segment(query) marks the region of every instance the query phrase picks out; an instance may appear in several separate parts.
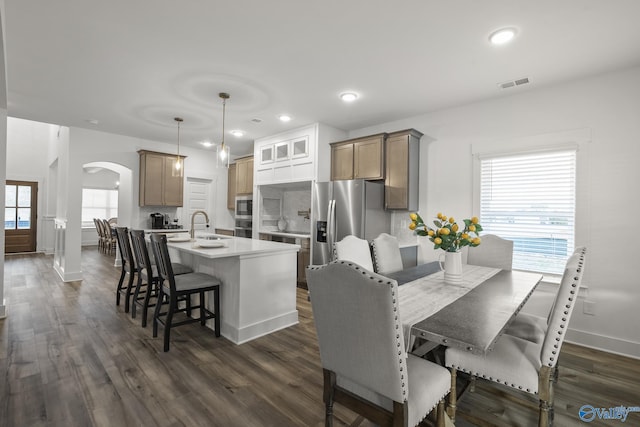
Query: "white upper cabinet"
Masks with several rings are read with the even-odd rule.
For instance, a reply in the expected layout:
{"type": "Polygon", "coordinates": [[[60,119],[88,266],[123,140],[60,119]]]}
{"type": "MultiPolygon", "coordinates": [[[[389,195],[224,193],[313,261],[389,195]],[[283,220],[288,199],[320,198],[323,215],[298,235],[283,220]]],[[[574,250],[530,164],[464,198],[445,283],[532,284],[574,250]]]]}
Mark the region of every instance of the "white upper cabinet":
{"type": "Polygon", "coordinates": [[[329,143],[340,140],[345,138],[345,132],[330,127],[323,124],[316,123],[276,135],[255,140],[254,149],[255,160],[254,167],[254,179],[256,185],[318,180],[318,181],[329,181],[330,157],[330,148],[329,143]]]}

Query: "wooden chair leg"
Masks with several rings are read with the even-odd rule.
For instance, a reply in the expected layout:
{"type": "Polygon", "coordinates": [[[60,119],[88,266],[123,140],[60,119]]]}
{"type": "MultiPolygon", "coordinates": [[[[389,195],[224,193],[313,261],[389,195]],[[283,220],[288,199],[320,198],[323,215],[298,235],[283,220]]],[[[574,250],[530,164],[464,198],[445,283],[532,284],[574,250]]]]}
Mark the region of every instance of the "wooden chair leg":
{"type": "Polygon", "coordinates": [[[457,374],[456,368],[450,368],[451,372],[451,389],[449,395],[449,401],[447,407],[447,413],[451,419],[452,422],[455,422],[455,415],[457,403],[457,392],[456,388],[457,374]]]}
{"type": "Polygon", "coordinates": [[[436,426],[439,427],[445,427],[445,403],[443,398],[438,404],[436,410],[436,426]]]}
{"type": "Polygon", "coordinates": [[[546,366],[540,367],[539,376],[539,384],[538,388],[539,392],[539,418],[538,427],[548,427],[552,425],[553,419],[553,384],[554,368],[546,366]]]}
{"type": "Polygon", "coordinates": [[[323,371],[324,382],[323,391],[323,399],[325,403],[325,427],[333,427],[333,401],[336,378],[334,373],[325,369],[323,371]]]}

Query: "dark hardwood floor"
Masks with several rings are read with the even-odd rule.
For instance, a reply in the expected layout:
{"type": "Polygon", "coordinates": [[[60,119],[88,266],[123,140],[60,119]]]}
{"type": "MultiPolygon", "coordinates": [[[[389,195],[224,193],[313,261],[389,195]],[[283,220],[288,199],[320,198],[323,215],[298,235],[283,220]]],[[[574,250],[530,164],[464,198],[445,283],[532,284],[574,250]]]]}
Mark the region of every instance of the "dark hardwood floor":
{"type": "MultiPolygon", "coordinates": [[[[145,329],[115,304],[115,289],[120,269],[113,266],[113,259],[91,248],[82,250],[84,281],[63,284],[52,268],[52,257],[39,254],[7,256],[5,260],[5,297],[9,316],[0,322],[0,364],[5,374],[0,386],[0,426],[228,426],[324,426],[321,369],[311,309],[304,290],[298,289],[299,324],[239,346],[214,336],[213,332],[196,324],[172,330],[171,352],[162,352],[162,337],[152,338],[150,325],[145,329]]],[[[556,426],[586,425],[578,417],[578,409],[586,403],[597,407],[640,406],[640,361],[565,344],[561,357],[560,379],[556,392],[556,426]]],[[[537,417],[536,402],[524,394],[479,380],[475,392],[465,394],[459,404],[457,426],[535,426],[537,417]]],[[[369,422],[337,405],[335,426],[372,426],[369,422]]],[[[625,425],[640,425],[640,413],[630,413],[625,425]]],[[[618,425],[619,421],[600,422],[596,420],[588,425],[618,425]]]]}

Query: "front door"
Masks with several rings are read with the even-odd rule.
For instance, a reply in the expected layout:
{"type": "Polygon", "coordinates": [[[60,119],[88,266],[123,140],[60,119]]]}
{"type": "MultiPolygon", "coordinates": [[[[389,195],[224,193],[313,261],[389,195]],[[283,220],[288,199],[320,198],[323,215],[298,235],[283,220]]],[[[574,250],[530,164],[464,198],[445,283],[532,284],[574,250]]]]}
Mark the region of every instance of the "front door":
{"type": "Polygon", "coordinates": [[[28,252],[36,252],[37,197],[37,182],[13,181],[7,180],[5,191],[5,253],[28,252]]]}

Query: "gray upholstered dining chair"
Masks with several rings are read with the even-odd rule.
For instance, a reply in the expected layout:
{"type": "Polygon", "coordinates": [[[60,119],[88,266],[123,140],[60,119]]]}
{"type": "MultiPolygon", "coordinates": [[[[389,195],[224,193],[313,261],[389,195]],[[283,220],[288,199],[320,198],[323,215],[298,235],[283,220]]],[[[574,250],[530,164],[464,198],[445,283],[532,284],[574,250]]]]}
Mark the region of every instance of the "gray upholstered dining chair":
{"type": "Polygon", "coordinates": [[[553,420],[553,385],[557,380],[557,362],[566,334],[583,274],[586,248],[578,248],[567,261],[556,302],[550,317],[549,323],[543,341],[536,343],[512,336],[504,335],[499,339],[491,352],[482,356],[472,354],[462,349],[448,348],[445,353],[445,365],[451,369],[452,390],[450,394],[448,409],[450,417],[455,421],[456,397],[455,387],[457,371],[462,371],[472,376],[496,382],[537,396],[539,400],[539,426],[550,426],[553,420]]]}
{"type": "Polygon", "coordinates": [[[397,282],[375,273],[349,261],[336,261],[322,266],[310,266],[306,269],[314,320],[317,332],[324,378],[325,426],[333,426],[333,406],[335,402],[347,407],[373,422],[383,426],[416,426],[431,412],[436,409],[439,426],[444,425],[444,399],[450,388],[450,375],[445,368],[406,352],[399,311],[397,282]]]}
{"type": "Polygon", "coordinates": [[[373,263],[371,255],[371,250],[368,241],[352,235],[347,235],[340,241],[334,243],[334,260],[343,260],[355,262],[370,271],[374,271],[373,263]]]}
{"type": "MultiPolygon", "coordinates": [[[[506,334],[527,340],[535,343],[539,343],[543,341],[546,334],[551,317],[557,303],[561,287],[559,286],[546,318],[522,312],[518,313],[505,332],[506,334]]],[[[577,248],[574,253],[583,251],[585,248],[577,248]]]]}
{"type": "Polygon", "coordinates": [[[509,271],[512,271],[513,250],[514,242],[492,234],[489,234],[481,236],[481,245],[468,249],[467,264],[496,268],[509,271]]]}
{"type": "Polygon", "coordinates": [[[403,269],[403,265],[398,241],[396,237],[386,233],[382,233],[373,240],[371,245],[373,254],[374,266],[376,272],[382,275],[399,271],[403,269]]]}

